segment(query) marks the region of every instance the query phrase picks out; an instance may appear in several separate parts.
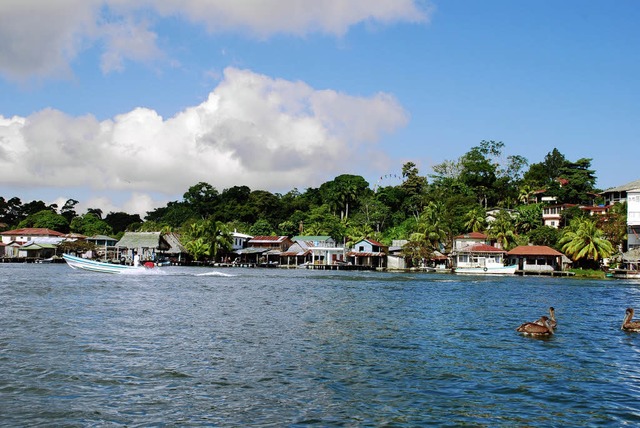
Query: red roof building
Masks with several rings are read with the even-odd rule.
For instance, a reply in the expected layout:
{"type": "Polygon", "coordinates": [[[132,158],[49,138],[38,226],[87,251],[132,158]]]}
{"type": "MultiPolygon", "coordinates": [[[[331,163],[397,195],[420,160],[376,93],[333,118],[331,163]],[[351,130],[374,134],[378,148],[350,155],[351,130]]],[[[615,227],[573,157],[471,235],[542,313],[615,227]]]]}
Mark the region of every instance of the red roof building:
{"type": "Polygon", "coordinates": [[[518,270],[525,272],[540,272],[561,271],[563,266],[562,261],[563,254],[560,252],[548,246],[528,245],[524,246],[519,246],[507,252],[508,264],[518,264],[518,270]]]}

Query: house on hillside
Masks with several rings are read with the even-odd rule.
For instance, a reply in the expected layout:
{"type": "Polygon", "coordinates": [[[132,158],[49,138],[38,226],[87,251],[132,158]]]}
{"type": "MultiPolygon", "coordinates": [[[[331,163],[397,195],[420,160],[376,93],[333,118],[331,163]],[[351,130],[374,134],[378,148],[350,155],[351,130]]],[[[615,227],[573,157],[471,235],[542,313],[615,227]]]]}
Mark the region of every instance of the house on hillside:
{"type": "Polygon", "coordinates": [[[601,195],[604,199],[607,206],[619,202],[627,202],[627,248],[630,250],[636,248],[640,248],[640,180],[638,180],[619,186],[610,188],[602,192],[601,195]]]}
{"type": "Polygon", "coordinates": [[[546,272],[559,271],[563,270],[563,264],[562,262],[563,254],[548,246],[530,245],[519,246],[507,252],[507,260],[509,265],[517,265],[519,271],[528,272],[546,272]]]}
{"type": "Polygon", "coordinates": [[[454,237],[453,246],[453,251],[455,251],[472,245],[479,244],[488,244],[489,239],[487,235],[483,233],[479,232],[471,232],[454,237]]]}
{"type": "Polygon", "coordinates": [[[388,247],[376,241],[368,239],[363,239],[362,241],[356,242],[351,250],[347,254],[347,261],[351,264],[357,266],[365,266],[373,268],[386,268],[387,264],[387,259],[388,247]]]}

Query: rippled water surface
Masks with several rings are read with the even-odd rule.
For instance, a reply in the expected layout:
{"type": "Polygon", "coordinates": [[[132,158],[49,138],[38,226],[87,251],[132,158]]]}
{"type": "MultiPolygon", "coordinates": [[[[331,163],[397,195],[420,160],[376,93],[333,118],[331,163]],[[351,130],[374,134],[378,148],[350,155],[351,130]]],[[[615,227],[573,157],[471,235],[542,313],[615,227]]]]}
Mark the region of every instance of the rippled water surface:
{"type": "Polygon", "coordinates": [[[531,277],[487,278],[455,275],[261,269],[166,268],[141,275],[112,275],[75,271],[64,265],[2,264],[0,270],[0,425],[11,426],[412,426],[431,424],[442,426],[614,426],[640,424],[640,334],[621,332],[620,327],[626,306],[640,307],[640,282],[531,277]],[[558,333],[550,339],[525,338],[514,331],[519,324],[547,314],[549,305],[556,307],[558,333]]]}

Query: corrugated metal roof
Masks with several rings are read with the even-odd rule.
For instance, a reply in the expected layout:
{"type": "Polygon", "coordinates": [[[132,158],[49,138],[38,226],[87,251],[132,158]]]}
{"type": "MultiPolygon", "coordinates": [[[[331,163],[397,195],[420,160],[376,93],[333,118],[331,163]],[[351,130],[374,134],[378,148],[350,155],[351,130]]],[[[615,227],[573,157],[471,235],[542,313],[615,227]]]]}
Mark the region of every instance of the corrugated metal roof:
{"type": "Polygon", "coordinates": [[[51,229],[43,228],[24,228],[20,229],[16,229],[0,233],[1,235],[14,236],[64,236],[64,234],[51,229]]]}
{"type": "Polygon", "coordinates": [[[116,243],[115,247],[132,249],[139,248],[147,248],[161,250],[167,250],[171,247],[162,236],[161,232],[125,232],[124,236],[116,243]]]}
{"type": "Polygon", "coordinates": [[[628,191],[638,189],[640,189],[640,179],[620,186],[614,187],[607,189],[603,192],[601,193],[617,192],[628,191]]]}
{"type": "Polygon", "coordinates": [[[249,243],[272,242],[281,242],[287,239],[287,236],[256,236],[249,240],[249,243]]]}

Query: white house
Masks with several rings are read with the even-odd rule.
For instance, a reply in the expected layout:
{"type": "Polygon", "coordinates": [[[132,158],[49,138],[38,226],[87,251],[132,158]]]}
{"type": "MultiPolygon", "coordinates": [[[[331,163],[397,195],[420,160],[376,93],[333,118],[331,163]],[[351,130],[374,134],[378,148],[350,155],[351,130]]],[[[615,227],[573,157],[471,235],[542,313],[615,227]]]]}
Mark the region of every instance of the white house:
{"type": "Polygon", "coordinates": [[[640,186],[639,188],[627,191],[627,223],[628,249],[640,248],[640,186]]]}

